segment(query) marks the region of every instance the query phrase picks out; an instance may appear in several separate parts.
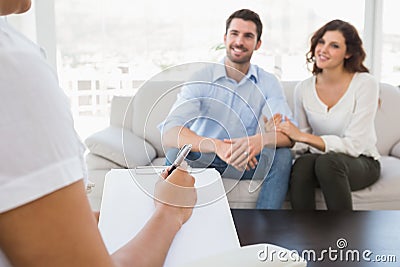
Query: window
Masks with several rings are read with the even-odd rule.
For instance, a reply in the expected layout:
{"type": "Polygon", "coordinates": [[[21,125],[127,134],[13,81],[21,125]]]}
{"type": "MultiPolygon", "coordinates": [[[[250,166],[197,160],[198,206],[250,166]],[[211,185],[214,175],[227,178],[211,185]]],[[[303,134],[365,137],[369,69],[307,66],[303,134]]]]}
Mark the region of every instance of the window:
{"type": "Polygon", "coordinates": [[[243,0],[232,1],[214,0],[193,1],[189,3],[179,0],[159,1],[153,0],[141,1],[119,0],[71,0],[69,1],[55,1],[58,70],[62,86],[70,97],[78,130],[80,126],[85,127],[92,125],[95,118],[98,122],[97,127],[87,130],[83,137],[102,126],[106,126],[108,122],[109,103],[112,95],[119,94],[133,94],[142,81],[150,78],[160,71],[173,65],[197,61],[218,61],[224,56],[223,37],[225,30],[225,21],[229,15],[237,9],[246,8],[252,9],[260,15],[264,25],[261,48],[254,54],[252,62],[275,74],[282,80],[299,80],[310,76],[305,64],[305,57],[308,47],[309,38],[315,30],[330,20],[338,18],[351,22],[362,34],[364,22],[364,0],[338,0],[326,7],[327,4],[318,0],[255,0],[251,1],[243,0]],[[88,118],[92,123],[86,123],[88,118]]]}
{"type": "Polygon", "coordinates": [[[301,1],[291,0],[257,0],[250,2],[244,0],[232,2],[209,0],[184,5],[180,0],[161,1],[151,0],[147,1],[105,0],[100,1],[90,0],[82,1],[56,1],[56,15],[58,46],[61,62],[61,74],[72,69],[84,68],[107,72],[114,71],[120,74],[131,74],[131,78],[138,81],[147,79],[159,71],[173,65],[200,60],[215,61],[222,57],[224,53],[221,45],[225,28],[225,19],[234,11],[241,8],[249,8],[259,13],[264,23],[263,44],[254,57],[255,63],[279,75],[284,79],[293,80],[304,78],[304,55],[307,49],[309,38],[313,31],[331,19],[340,18],[351,22],[361,31],[363,26],[364,0],[352,1],[340,0],[328,8],[316,0],[301,1]],[[291,69],[294,64],[299,69],[291,69]],[[301,61],[295,57],[302,57],[301,61]]]}
{"type": "Polygon", "coordinates": [[[398,11],[400,9],[400,5],[399,1],[393,0],[385,0],[383,3],[383,39],[382,50],[381,81],[395,85],[400,86],[400,33],[398,11]]]}

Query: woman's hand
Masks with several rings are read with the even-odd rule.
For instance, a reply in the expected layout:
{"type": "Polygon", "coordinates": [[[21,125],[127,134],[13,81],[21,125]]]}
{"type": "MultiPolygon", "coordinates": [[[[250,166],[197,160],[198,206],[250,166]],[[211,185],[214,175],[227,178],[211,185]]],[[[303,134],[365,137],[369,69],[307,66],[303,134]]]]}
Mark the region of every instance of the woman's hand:
{"type": "Polygon", "coordinates": [[[265,116],[263,116],[265,130],[266,132],[270,132],[275,131],[277,126],[282,122],[282,114],[278,113],[275,113],[271,119],[269,119],[265,116]]]}
{"type": "Polygon", "coordinates": [[[276,128],[277,132],[280,132],[286,135],[292,140],[296,142],[301,142],[302,140],[303,134],[285,115],[285,121],[280,123],[276,128]]]}

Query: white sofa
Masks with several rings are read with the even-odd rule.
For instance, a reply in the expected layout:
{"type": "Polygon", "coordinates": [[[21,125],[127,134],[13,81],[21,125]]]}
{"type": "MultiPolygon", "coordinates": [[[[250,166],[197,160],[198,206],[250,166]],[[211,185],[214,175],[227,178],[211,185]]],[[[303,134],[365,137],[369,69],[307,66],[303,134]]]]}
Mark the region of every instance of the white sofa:
{"type": "MultiPolygon", "coordinates": [[[[132,168],[143,165],[164,165],[164,154],[159,131],[155,126],[166,117],[176,97],[177,89],[165,95],[166,89],[176,87],[180,82],[156,82],[152,81],[144,84],[133,97],[114,96],[111,105],[110,126],[103,130],[92,135],[85,140],[89,152],[86,156],[89,174],[89,179],[95,183],[95,187],[89,195],[89,199],[93,209],[98,210],[100,205],[105,174],[112,168],[132,168]]],[[[380,90],[381,105],[378,111],[375,123],[378,139],[378,148],[382,156],[380,161],[382,170],[380,179],[372,186],[352,193],[355,210],[392,209],[400,209],[400,89],[391,85],[380,83],[380,90]]],[[[230,188],[228,198],[231,208],[254,208],[258,192],[249,193],[249,181],[244,180],[236,184],[237,180],[223,178],[223,182],[226,188],[230,188]]],[[[296,82],[283,82],[282,84],[290,106],[293,107],[293,93],[296,82]]],[[[321,192],[317,190],[316,194],[317,208],[322,209],[326,208],[321,192]]],[[[288,200],[284,207],[290,208],[288,200]]]]}

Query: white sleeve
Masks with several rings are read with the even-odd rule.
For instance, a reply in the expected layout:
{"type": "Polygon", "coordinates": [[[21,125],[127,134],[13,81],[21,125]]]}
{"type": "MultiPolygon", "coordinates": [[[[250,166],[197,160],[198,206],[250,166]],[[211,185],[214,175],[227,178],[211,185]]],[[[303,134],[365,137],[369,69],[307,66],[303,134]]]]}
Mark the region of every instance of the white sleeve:
{"type": "Polygon", "coordinates": [[[369,78],[362,81],[356,90],[355,101],[356,101],[351,122],[344,132],[343,138],[335,135],[322,135],[321,137],[325,144],[325,152],[331,151],[344,153],[352,156],[357,157],[367,150],[370,147],[376,145],[376,137],[374,121],[378,106],[379,92],[379,84],[372,76],[368,76],[369,78]]]}
{"type": "Polygon", "coordinates": [[[0,99],[1,103],[0,108],[0,137],[0,213],[23,205],[71,184],[83,178],[85,174],[85,169],[82,152],[82,145],[75,131],[68,99],[60,88],[55,73],[43,58],[40,50],[18,35],[9,32],[8,38],[0,38],[0,63],[0,99]]]}

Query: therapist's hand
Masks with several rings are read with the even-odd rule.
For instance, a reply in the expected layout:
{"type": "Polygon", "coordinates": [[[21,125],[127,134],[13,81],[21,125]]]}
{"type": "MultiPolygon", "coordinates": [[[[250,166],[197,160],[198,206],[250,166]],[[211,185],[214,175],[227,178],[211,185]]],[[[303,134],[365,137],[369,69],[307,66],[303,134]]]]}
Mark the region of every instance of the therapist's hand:
{"type": "Polygon", "coordinates": [[[155,198],[156,212],[166,213],[172,220],[177,220],[180,225],[183,225],[190,217],[197,200],[197,194],[194,185],[195,179],[185,170],[181,168],[176,169],[168,176],[167,172],[170,167],[168,167],[161,175],[162,179],[156,184],[155,191],[155,198]]]}

